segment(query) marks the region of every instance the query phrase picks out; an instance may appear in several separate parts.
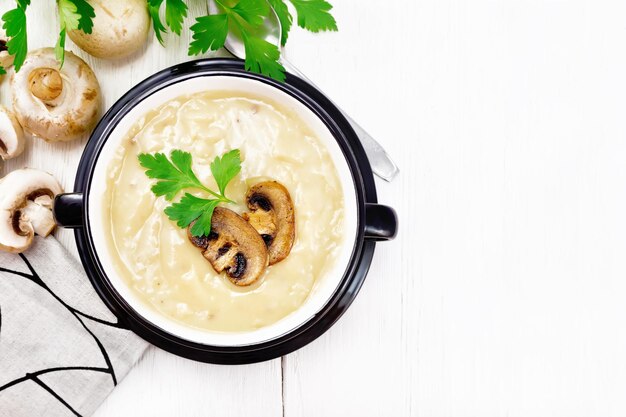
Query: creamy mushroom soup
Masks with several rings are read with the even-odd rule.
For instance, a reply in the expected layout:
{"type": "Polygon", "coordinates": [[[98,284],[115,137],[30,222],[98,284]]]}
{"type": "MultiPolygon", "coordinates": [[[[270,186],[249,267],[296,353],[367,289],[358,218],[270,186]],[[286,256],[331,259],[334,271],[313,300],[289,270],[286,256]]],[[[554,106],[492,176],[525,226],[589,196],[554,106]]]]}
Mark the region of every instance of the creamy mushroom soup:
{"type": "MultiPolygon", "coordinates": [[[[117,272],[142,301],[166,316],[188,326],[218,332],[248,331],[271,324],[285,317],[300,307],[314,288],[332,268],[340,253],[344,231],[343,191],[332,159],[321,142],[295,113],[274,103],[240,93],[226,92],[207,92],[177,98],[141,117],[126,136],[108,168],[107,186],[103,210],[108,244],[117,272]],[[180,228],[164,214],[164,209],[171,203],[153,194],[150,189],[154,182],[147,177],[137,158],[137,154],[162,152],[168,155],[172,149],[180,149],[193,154],[193,168],[200,181],[211,188],[215,188],[209,165],[214,158],[232,149],[240,149],[242,161],[241,173],[228,184],[227,196],[237,203],[223,206],[240,213],[246,211],[245,195],[249,187],[262,181],[277,180],[289,190],[295,208],[296,236],[291,253],[283,260],[267,268],[260,280],[247,287],[239,287],[230,282],[224,274],[218,274],[188,238],[186,230],[180,228]]],[[[190,190],[197,196],[210,197],[200,191],[190,190]]]]}

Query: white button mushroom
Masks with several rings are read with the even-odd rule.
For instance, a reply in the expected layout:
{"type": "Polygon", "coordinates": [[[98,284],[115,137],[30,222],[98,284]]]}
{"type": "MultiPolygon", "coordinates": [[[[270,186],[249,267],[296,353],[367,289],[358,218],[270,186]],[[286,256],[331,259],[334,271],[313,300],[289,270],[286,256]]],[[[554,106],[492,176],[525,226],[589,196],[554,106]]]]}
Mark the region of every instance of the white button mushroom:
{"type": "Polygon", "coordinates": [[[23,131],[13,112],[3,106],[0,106],[0,156],[4,161],[18,156],[24,151],[25,140],[23,131]]]}
{"type": "Polygon", "coordinates": [[[35,234],[45,237],[53,231],[55,226],[53,215],[51,210],[54,197],[58,194],[63,192],[62,188],[56,179],[48,173],[34,169],[20,169],[12,172],[0,180],[0,250],[18,253],[25,251],[31,244],[35,234]]]}
{"type": "Polygon", "coordinates": [[[92,70],[84,61],[69,51],[65,55],[64,66],[59,69],[53,48],[42,48],[29,53],[19,72],[12,76],[13,98],[13,107],[18,119],[24,130],[47,141],[69,141],[91,131],[97,121],[100,107],[100,87],[92,70]]]}
{"type": "Polygon", "coordinates": [[[145,0],[88,0],[89,4],[94,8],[95,16],[91,35],[79,30],[73,30],[68,33],[70,38],[82,49],[91,55],[96,57],[110,59],[122,58],[138,50],[145,42],[149,33],[150,19],[145,0]]]}
{"type": "Polygon", "coordinates": [[[7,38],[3,36],[0,36],[0,64],[5,70],[13,65],[14,56],[9,54],[7,45],[7,38]]]}

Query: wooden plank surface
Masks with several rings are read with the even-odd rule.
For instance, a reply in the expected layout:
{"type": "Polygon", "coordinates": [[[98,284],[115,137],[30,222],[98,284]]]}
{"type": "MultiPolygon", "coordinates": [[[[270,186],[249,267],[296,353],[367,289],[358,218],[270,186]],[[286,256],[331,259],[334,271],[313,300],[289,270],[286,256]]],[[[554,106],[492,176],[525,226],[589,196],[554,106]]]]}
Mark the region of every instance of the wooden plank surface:
{"type": "MultiPolygon", "coordinates": [[[[293,32],[287,56],[383,143],[401,167],[401,175],[393,184],[379,183],[379,200],[397,208],[402,226],[397,241],[379,245],[369,276],[357,300],[335,327],[309,346],[280,360],[244,367],[199,365],[152,348],[98,412],[98,416],[283,416],[294,417],[343,416],[620,416],[626,414],[626,303],[626,122],[626,55],[624,51],[626,3],[607,1],[407,0],[382,3],[371,0],[335,0],[340,33],[316,35],[293,32]]],[[[107,107],[136,82],[158,70],[186,59],[186,40],[170,37],[164,50],[153,39],[140,54],[116,63],[87,58],[103,86],[107,107]]],[[[4,165],[2,172],[26,165],[53,171],[70,190],[83,142],[51,145],[36,141],[22,158],[4,165]]],[[[53,45],[52,1],[36,1],[29,13],[31,46],[53,45]]],[[[73,250],[71,234],[62,231],[58,237],[73,250]]],[[[1,102],[8,103],[7,81],[1,85],[1,102]]]]}
{"type": "MultiPolygon", "coordinates": [[[[281,359],[260,364],[238,367],[228,367],[202,364],[180,358],[153,347],[147,352],[127,378],[118,386],[95,416],[206,416],[209,411],[217,415],[276,416],[282,413],[281,359]],[[245,394],[246,401],[241,401],[245,394]]],[[[91,57],[83,53],[68,40],[69,48],[85,59],[96,73],[102,88],[105,109],[110,107],[117,99],[138,82],[155,72],[177,63],[191,59],[186,54],[189,38],[186,34],[181,39],[173,36],[167,38],[167,49],[163,48],[152,38],[145,48],[134,56],[120,61],[109,62],[91,57]]],[[[86,138],[82,140],[65,144],[48,144],[38,139],[30,140],[27,150],[22,157],[7,162],[2,168],[3,175],[10,170],[26,166],[40,168],[52,173],[61,181],[66,190],[72,190],[77,166],[86,138]]],[[[29,27],[29,45],[33,48],[54,45],[57,22],[54,1],[33,1],[28,10],[29,27]]],[[[76,254],[73,232],[61,230],[55,234],[64,245],[76,254]]],[[[10,104],[9,79],[4,79],[1,86],[0,96],[3,104],[10,104]]],[[[200,6],[201,2],[194,2],[189,14],[196,15],[206,12],[206,8],[200,6]]],[[[11,7],[11,2],[1,2],[0,7],[2,11],[11,7]]]]}

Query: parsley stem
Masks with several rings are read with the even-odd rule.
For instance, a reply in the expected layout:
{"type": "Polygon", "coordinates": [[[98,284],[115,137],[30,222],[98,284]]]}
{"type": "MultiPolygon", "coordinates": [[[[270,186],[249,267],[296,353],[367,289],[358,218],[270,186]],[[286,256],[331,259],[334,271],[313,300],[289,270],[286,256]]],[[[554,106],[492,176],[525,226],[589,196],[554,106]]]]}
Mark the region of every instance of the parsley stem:
{"type": "Polygon", "coordinates": [[[197,187],[216,197],[219,199],[226,198],[220,194],[217,193],[208,188],[201,184],[197,187]]]}
{"type": "Polygon", "coordinates": [[[221,202],[227,203],[236,204],[234,200],[229,199],[225,196],[217,193],[210,189],[200,184],[200,189],[210,194],[215,197],[221,202]]]}
{"type": "Polygon", "coordinates": [[[230,11],[230,8],[226,6],[219,0],[215,0],[215,3],[219,6],[227,13],[231,12],[230,11]]]}
{"type": "Polygon", "coordinates": [[[222,196],[220,196],[218,200],[219,200],[219,202],[227,203],[231,204],[235,204],[235,202],[234,201],[222,196]]]}
{"type": "Polygon", "coordinates": [[[224,195],[217,193],[201,184],[200,184],[198,188],[210,194],[215,197],[221,202],[225,203],[236,204],[236,202],[228,198],[224,195]]]}

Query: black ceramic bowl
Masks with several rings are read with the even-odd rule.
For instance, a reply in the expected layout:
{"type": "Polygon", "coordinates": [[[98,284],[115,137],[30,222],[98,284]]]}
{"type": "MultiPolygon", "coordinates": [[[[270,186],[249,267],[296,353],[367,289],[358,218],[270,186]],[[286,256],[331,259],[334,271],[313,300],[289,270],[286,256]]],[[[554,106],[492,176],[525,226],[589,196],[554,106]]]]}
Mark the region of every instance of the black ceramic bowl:
{"type": "Polygon", "coordinates": [[[79,165],[74,193],[60,195],[55,199],[54,211],[57,222],[61,226],[75,228],[75,237],[84,267],[93,285],[102,299],[123,325],[158,347],[187,358],[211,363],[238,364],[268,360],[291,352],[309,343],[331,327],[353,301],[363,283],[373,257],[376,241],[388,240],[395,237],[397,225],[396,213],[389,207],[377,204],[376,190],[372,172],[363,147],[349,124],[338,109],[320,92],[299,78],[288,74],[286,82],[282,83],[244,71],[243,61],[227,59],[206,59],[176,65],[146,79],[123,96],[104,116],[92,134],[79,165]],[[165,91],[183,91],[183,86],[200,81],[209,83],[210,79],[205,77],[235,77],[230,79],[263,84],[264,89],[272,88],[279,95],[286,95],[295,100],[320,120],[336,141],[346,165],[346,174],[354,188],[354,200],[355,235],[353,241],[345,243],[351,246],[342,275],[336,277],[330,293],[313,313],[287,330],[266,339],[251,343],[215,344],[193,340],[179,332],[168,329],[139,312],[136,304],[123,295],[115,273],[106,267],[106,255],[93,236],[103,219],[93,215],[94,195],[101,192],[94,187],[94,179],[106,156],[103,150],[112,133],[125,118],[127,123],[133,116],[133,109],[137,109],[165,91]]]}

